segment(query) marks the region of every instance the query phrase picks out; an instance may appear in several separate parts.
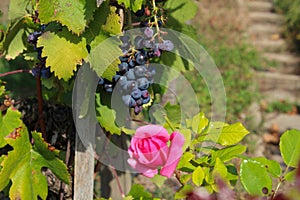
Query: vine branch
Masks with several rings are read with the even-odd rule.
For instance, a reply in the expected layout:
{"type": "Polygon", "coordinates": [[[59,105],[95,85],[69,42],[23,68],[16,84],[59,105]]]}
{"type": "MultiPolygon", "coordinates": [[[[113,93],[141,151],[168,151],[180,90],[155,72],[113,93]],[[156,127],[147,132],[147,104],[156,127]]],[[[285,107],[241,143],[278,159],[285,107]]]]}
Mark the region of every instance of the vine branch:
{"type": "Polygon", "coordinates": [[[10,75],[12,75],[20,73],[31,73],[31,70],[27,69],[18,69],[20,70],[16,70],[8,72],[7,72],[0,74],[0,77],[4,77],[10,75]]]}
{"type": "Polygon", "coordinates": [[[38,123],[40,127],[42,134],[43,138],[46,140],[47,140],[46,135],[46,129],[43,116],[43,99],[42,94],[41,77],[39,76],[37,76],[36,79],[37,92],[38,102],[38,123]]]}

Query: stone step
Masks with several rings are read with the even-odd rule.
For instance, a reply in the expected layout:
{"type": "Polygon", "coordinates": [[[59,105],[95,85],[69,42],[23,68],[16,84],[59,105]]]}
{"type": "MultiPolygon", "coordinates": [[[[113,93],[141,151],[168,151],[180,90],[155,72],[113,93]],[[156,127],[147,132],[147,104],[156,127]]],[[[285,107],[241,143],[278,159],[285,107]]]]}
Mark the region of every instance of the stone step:
{"type": "Polygon", "coordinates": [[[273,40],[269,39],[260,39],[256,40],[253,40],[252,43],[258,50],[266,52],[278,52],[276,53],[282,52],[287,50],[288,46],[284,39],[279,39],[273,40]]]}
{"type": "Polygon", "coordinates": [[[264,126],[265,129],[268,129],[273,126],[272,125],[276,124],[278,126],[280,134],[290,129],[296,129],[300,130],[300,115],[292,115],[280,113],[269,113],[271,114],[267,114],[265,118],[265,122],[263,126],[264,126]]]}
{"type": "Polygon", "coordinates": [[[275,70],[282,73],[291,74],[295,74],[300,75],[300,58],[292,54],[286,53],[285,54],[281,53],[265,53],[264,52],[263,57],[270,61],[276,62],[280,66],[275,70]]]}
{"type": "Polygon", "coordinates": [[[300,104],[300,90],[298,91],[292,91],[280,89],[275,89],[271,90],[265,91],[261,93],[262,96],[266,102],[283,101],[291,103],[295,103],[300,104]]]}
{"type": "Polygon", "coordinates": [[[300,90],[300,76],[297,75],[283,74],[272,72],[260,72],[256,71],[255,74],[255,81],[258,83],[260,91],[262,92],[278,90],[290,91],[295,92],[299,92],[300,90]]]}
{"type": "Polygon", "coordinates": [[[249,11],[261,11],[265,12],[272,11],[273,7],[273,3],[269,1],[252,1],[248,2],[248,5],[249,11]]]}
{"type": "Polygon", "coordinates": [[[284,17],[282,15],[274,13],[268,12],[250,12],[249,15],[250,19],[252,22],[253,23],[269,23],[273,24],[280,25],[284,24],[284,17]]]}
{"type": "Polygon", "coordinates": [[[282,27],[281,27],[277,25],[265,23],[257,23],[252,25],[248,28],[248,32],[250,36],[250,38],[254,39],[263,38],[271,38],[273,34],[274,35],[280,35],[282,31],[282,27]]]}

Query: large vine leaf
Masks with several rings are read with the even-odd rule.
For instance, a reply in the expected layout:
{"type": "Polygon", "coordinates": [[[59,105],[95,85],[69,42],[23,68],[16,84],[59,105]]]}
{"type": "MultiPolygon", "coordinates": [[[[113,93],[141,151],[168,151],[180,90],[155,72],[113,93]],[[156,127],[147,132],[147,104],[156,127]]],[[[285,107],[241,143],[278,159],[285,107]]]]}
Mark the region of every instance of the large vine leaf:
{"type": "Polygon", "coordinates": [[[141,6],[144,4],[144,0],[117,0],[119,4],[125,3],[124,4],[124,5],[127,9],[128,8],[134,12],[135,12],[141,9],[141,6]]]}
{"type": "Polygon", "coordinates": [[[11,179],[12,183],[9,193],[10,199],[37,199],[39,195],[39,198],[46,199],[48,191],[47,179],[41,172],[42,167],[48,167],[53,173],[65,183],[69,183],[69,176],[67,170],[67,168],[62,161],[57,158],[59,152],[55,151],[53,152],[48,149],[48,144],[44,142],[40,133],[33,132],[32,136],[34,140],[34,146],[30,145],[29,136],[26,128],[24,125],[20,128],[16,137],[7,138],[7,143],[15,149],[9,152],[1,164],[2,168],[0,175],[0,192],[8,185],[11,179]]]}
{"type": "Polygon", "coordinates": [[[14,131],[17,128],[21,126],[22,122],[20,119],[21,115],[22,114],[18,111],[11,108],[8,108],[7,113],[3,117],[0,111],[0,148],[6,145],[7,143],[4,138],[10,133],[14,131]]]}
{"type": "Polygon", "coordinates": [[[70,31],[79,35],[84,31],[86,27],[88,22],[93,19],[93,14],[97,7],[95,0],[78,0],[74,1],[66,0],[40,0],[38,4],[39,16],[42,23],[48,23],[52,21],[56,21],[62,24],[67,26],[70,31]]]}
{"type": "Polygon", "coordinates": [[[10,21],[15,21],[13,20],[19,19],[27,15],[27,14],[32,12],[32,7],[31,0],[12,0],[11,2],[10,0],[9,8],[8,17],[10,21]]]}
{"type": "Polygon", "coordinates": [[[37,46],[44,46],[42,56],[47,58],[46,62],[46,66],[51,66],[51,70],[59,79],[63,78],[66,82],[70,78],[71,78],[73,74],[77,64],[82,64],[82,59],[87,57],[88,53],[86,47],[86,42],[84,38],[79,38],[73,35],[65,29],[58,33],[46,32],[39,38],[37,46]]]}
{"type": "Polygon", "coordinates": [[[298,130],[290,130],[288,131],[287,131],[281,136],[279,145],[282,157],[287,166],[296,167],[299,161],[300,155],[300,131],[298,130]]]}
{"type": "Polygon", "coordinates": [[[102,27],[102,29],[108,33],[114,34],[115,35],[121,33],[122,28],[121,25],[121,19],[119,15],[117,14],[116,13],[116,7],[110,7],[110,11],[109,15],[108,15],[105,23],[102,27]]]}
{"type": "Polygon", "coordinates": [[[14,59],[21,53],[25,50],[26,50],[26,46],[24,44],[23,39],[25,35],[25,26],[22,21],[23,20],[18,20],[20,21],[10,24],[10,25],[6,33],[5,38],[3,44],[1,44],[1,49],[2,47],[6,56],[6,59],[14,59]]]}
{"type": "Polygon", "coordinates": [[[272,188],[272,180],[267,171],[267,168],[261,163],[257,161],[249,159],[246,159],[242,161],[240,168],[240,176],[241,182],[244,187],[249,194],[254,195],[266,195],[270,193],[272,188]]]}

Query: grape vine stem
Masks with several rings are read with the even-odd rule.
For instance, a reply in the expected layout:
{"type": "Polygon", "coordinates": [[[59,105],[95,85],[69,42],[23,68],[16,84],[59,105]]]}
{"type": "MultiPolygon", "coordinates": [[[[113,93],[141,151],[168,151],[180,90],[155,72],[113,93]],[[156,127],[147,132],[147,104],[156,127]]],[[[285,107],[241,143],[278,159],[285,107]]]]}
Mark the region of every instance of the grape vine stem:
{"type": "Polygon", "coordinates": [[[20,70],[16,70],[8,72],[7,72],[0,74],[0,77],[4,77],[10,75],[21,73],[29,73],[32,71],[28,69],[18,69],[20,70]]]}

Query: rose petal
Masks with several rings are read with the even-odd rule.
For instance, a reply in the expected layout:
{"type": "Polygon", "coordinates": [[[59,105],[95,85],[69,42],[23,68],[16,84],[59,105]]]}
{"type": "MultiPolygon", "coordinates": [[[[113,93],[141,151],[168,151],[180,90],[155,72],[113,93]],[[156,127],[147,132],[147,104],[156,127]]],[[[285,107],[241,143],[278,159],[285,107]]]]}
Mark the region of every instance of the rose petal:
{"type": "Polygon", "coordinates": [[[184,143],[185,140],[183,136],[178,132],[173,132],[171,135],[171,143],[167,160],[165,164],[162,168],[160,172],[160,174],[169,178],[170,178],[175,170],[178,163],[183,153],[182,151],[182,147],[184,143]]]}
{"type": "Polygon", "coordinates": [[[158,171],[155,167],[154,169],[150,168],[147,166],[145,166],[141,164],[134,159],[129,158],[127,161],[130,166],[134,169],[137,171],[135,172],[141,173],[146,176],[150,178],[154,177],[158,172],[158,171]]]}
{"type": "Polygon", "coordinates": [[[134,144],[136,140],[145,138],[154,137],[152,136],[160,137],[160,139],[166,142],[168,141],[170,137],[167,131],[163,126],[157,125],[145,125],[147,126],[142,126],[136,129],[136,131],[135,135],[131,141],[131,144],[134,144]]]}

